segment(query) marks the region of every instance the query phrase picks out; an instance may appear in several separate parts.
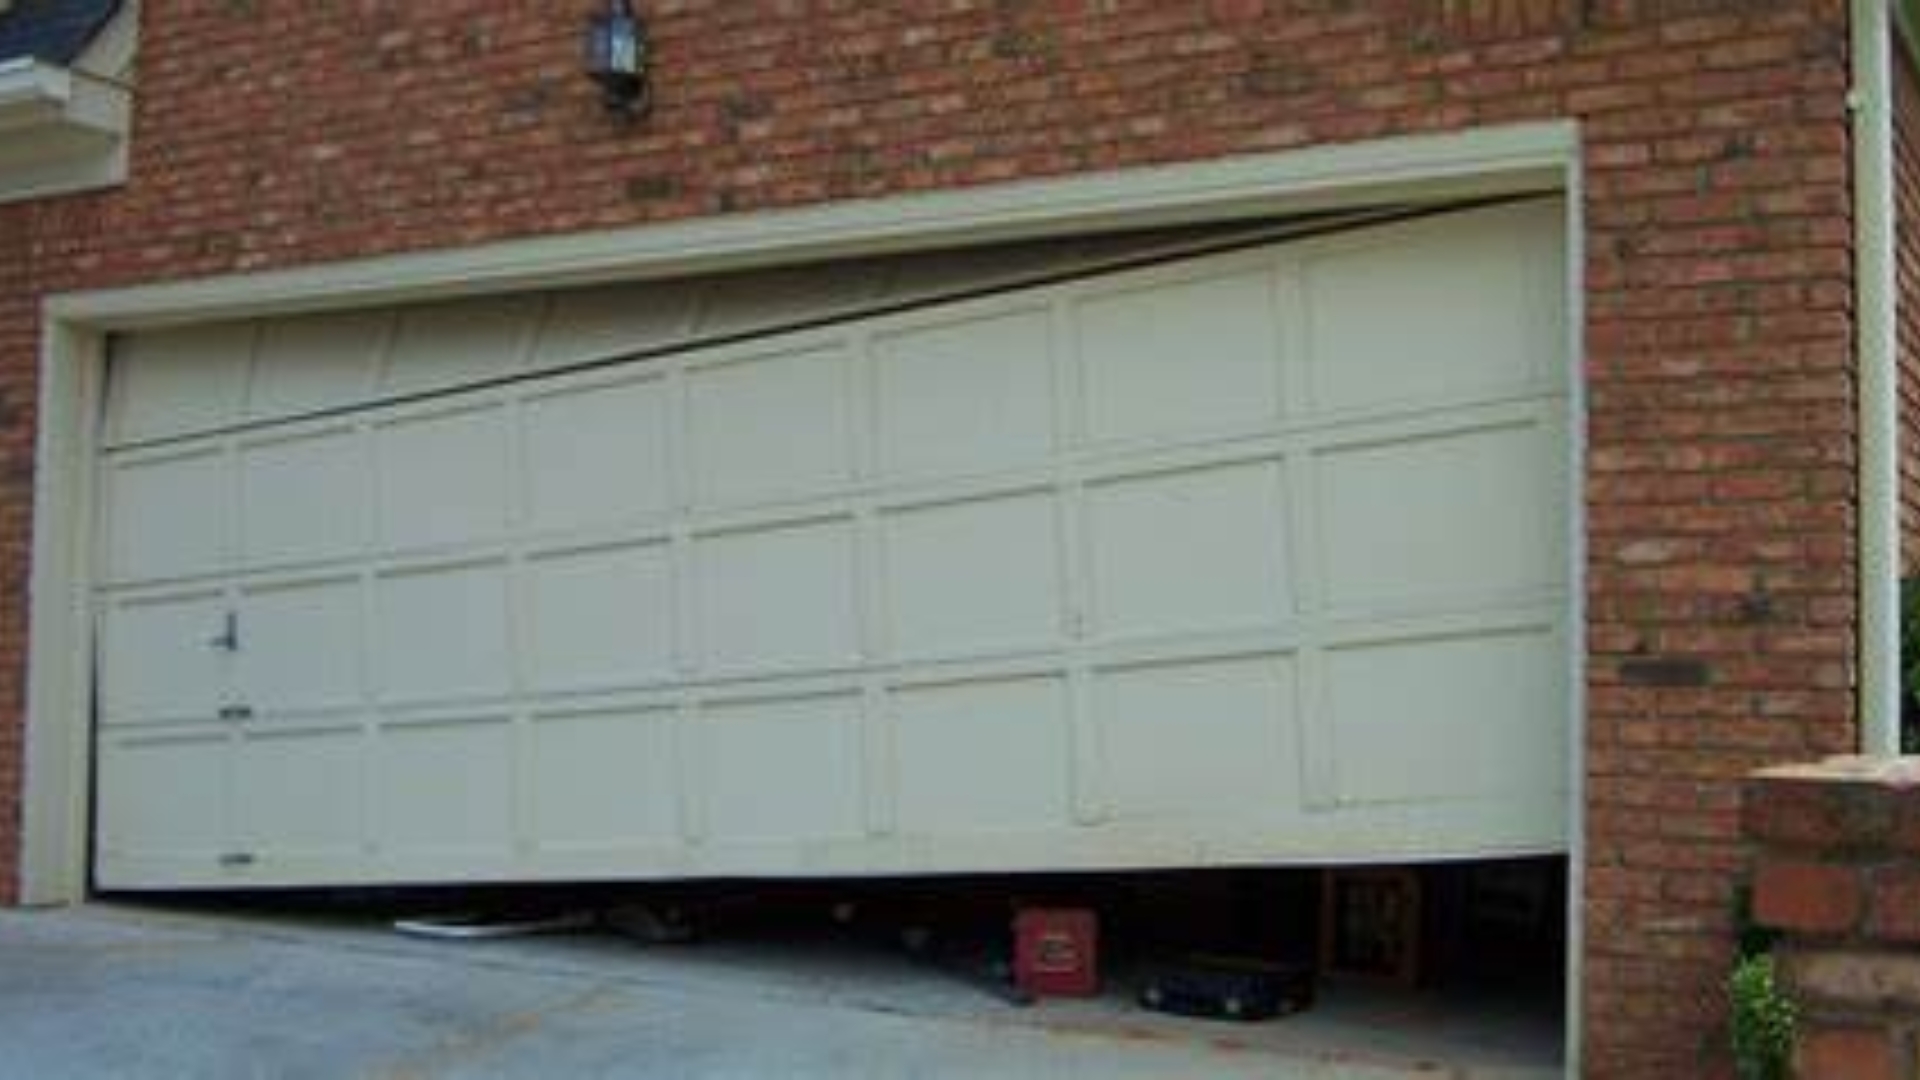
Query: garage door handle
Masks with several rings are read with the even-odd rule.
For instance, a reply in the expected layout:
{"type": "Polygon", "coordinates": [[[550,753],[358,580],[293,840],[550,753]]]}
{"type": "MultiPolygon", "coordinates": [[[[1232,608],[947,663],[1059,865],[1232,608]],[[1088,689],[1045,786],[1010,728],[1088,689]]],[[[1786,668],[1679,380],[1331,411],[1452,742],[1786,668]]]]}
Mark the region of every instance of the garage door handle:
{"type": "Polygon", "coordinates": [[[219,864],[224,867],[244,867],[252,865],[255,861],[255,857],[252,853],[236,852],[223,854],[219,858],[219,864]]]}
{"type": "Polygon", "coordinates": [[[255,713],[249,705],[228,705],[221,708],[218,715],[222,720],[242,720],[251,719],[255,713]]]}
{"type": "Polygon", "coordinates": [[[231,652],[237,651],[239,647],[239,630],[237,616],[234,612],[227,612],[224,617],[223,630],[217,635],[208,640],[208,645],[213,648],[231,652]]]}

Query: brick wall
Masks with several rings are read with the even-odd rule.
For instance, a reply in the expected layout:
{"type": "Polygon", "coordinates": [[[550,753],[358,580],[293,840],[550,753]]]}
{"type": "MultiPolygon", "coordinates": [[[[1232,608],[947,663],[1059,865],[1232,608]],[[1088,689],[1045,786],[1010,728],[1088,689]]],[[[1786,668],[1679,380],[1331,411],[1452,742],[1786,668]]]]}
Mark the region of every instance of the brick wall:
{"type": "Polygon", "coordinates": [[[1898,305],[1897,341],[1900,365],[1899,385],[1902,445],[1909,450],[1901,455],[1902,567],[1905,577],[1920,573],[1920,454],[1911,449],[1920,446],[1920,76],[1907,49],[1895,49],[1894,107],[1896,227],[1898,294],[1914,301],[1898,305]]]}
{"type": "Polygon", "coordinates": [[[1800,1009],[1799,1076],[1804,1080],[1912,1080],[1920,1070],[1920,759],[1886,762],[1839,758],[1822,765],[1769,770],[1750,782],[1746,808],[1747,828],[1761,851],[1754,879],[1755,918],[1786,935],[1777,952],[1783,984],[1800,1009]]]}
{"type": "MultiPolygon", "coordinates": [[[[22,784],[25,689],[26,581],[31,508],[33,417],[37,333],[33,310],[35,282],[31,272],[30,207],[0,207],[0,869],[17,867],[22,784]]],[[[0,905],[11,905],[17,898],[17,874],[0,872],[0,905]]]]}
{"type": "Polygon", "coordinates": [[[0,689],[0,865],[13,861],[30,496],[35,297],[47,292],[309,263],[393,251],[1544,118],[1579,117],[1586,142],[1589,427],[1589,880],[1585,1004],[1593,1076],[1696,1076],[1718,1051],[1734,882],[1748,860],[1737,823],[1740,778],[1754,766],[1840,751],[1853,743],[1853,448],[1845,0],[966,0],[882,5],[843,0],[644,0],[659,41],[657,114],[631,131],[608,122],[576,66],[582,0],[438,0],[432,3],[209,0],[146,6],[132,179],[124,190],[0,211],[0,689]]]}

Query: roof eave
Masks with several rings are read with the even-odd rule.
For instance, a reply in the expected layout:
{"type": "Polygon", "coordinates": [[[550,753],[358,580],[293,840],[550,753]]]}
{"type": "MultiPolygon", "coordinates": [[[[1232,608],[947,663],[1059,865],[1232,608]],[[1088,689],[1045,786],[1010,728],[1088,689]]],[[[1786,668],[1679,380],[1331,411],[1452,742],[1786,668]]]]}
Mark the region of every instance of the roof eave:
{"type": "Polygon", "coordinates": [[[0,203],[110,185],[124,179],[130,103],[125,88],[46,61],[27,58],[0,62],[0,203]]]}

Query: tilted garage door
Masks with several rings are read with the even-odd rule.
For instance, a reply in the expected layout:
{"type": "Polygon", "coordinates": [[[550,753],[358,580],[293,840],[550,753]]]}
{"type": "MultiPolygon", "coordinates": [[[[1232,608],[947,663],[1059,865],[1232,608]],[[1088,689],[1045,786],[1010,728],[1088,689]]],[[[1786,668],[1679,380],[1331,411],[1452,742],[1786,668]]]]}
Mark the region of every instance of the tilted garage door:
{"type": "Polygon", "coordinates": [[[879,311],[825,297],[847,273],[747,278],[743,303],[713,285],[639,286],[135,335],[116,343],[101,464],[96,875],[105,888],[751,874],[855,874],[1401,859],[1564,849],[1569,728],[1569,442],[1562,207],[1548,201],[1456,212],[879,311]],[[687,342],[736,313],[770,333],[712,333],[638,361],[568,368],[579,359],[687,342]]]}

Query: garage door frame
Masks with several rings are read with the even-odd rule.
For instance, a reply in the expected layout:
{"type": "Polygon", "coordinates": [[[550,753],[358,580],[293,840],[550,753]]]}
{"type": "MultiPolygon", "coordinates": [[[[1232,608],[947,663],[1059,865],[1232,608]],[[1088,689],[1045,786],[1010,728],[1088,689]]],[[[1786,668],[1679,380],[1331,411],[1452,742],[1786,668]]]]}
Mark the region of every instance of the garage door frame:
{"type": "MultiPolygon", "coordinates": [[[[90,615],[95,459],[108,333],[182,324],[609,282],[665,278],[843,258],[1406,202],[1440,202],[1519,193],[1560,193],[1567,208],[1570,477],[1584,477],[1583,228],[1578,124],[1551,122],[1505,126],[869,200],[349,261],[313,267],[49,296],[43,305],[32,558],[20,893],[26,903],[71,903],[85,898],[91,778],[93,629],[90,615]]],[[[1577,1062],[1585,769],[1584,504],[1577,482],[1570,503],[1569,721],[1571,725],[1569,1047],[1577,1062]]]]}

